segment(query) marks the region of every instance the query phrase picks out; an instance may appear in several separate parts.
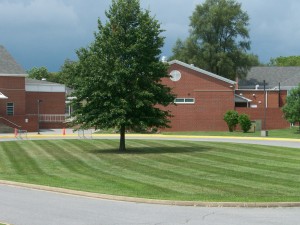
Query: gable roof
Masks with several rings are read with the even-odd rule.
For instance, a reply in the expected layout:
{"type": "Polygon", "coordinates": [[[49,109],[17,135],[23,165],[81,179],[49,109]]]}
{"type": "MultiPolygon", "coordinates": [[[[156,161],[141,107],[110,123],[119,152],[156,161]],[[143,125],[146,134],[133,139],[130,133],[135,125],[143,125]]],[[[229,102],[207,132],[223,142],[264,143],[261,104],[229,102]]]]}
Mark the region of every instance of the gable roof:
{"type": "Polygon", "coordinates": [[[281,89],[290,89],[296,86],[300,83],[300,67],[253,67],[248,73],[246,78],[244,79],[239,80],[239,89],[255,89],[255,85],[259,85],[259,89],[263,89],[263,81],[265,80],[267,89],[277,89],[280,82],[281,89]]]}
{"type": "Polygon", "coordinates": [[[10,76],[11,75],[17,75],[24,76],[26,73],[23,69],[14,59],[4,47],[5,46],[0,45],[0,75],[10,76]]]}
{"type": "Polygon", "coordinates": [[[237,83],[236,82],[228,79],[226,78],[215,74],[204,70],[194,66],[195,65],[192,65],[182,62],[178,60],[173,60],[167,63],[170,65],[177,64],[190,69],[195,71],[206,75],[214,78],[228,83],[233,85],[237,83]]]}

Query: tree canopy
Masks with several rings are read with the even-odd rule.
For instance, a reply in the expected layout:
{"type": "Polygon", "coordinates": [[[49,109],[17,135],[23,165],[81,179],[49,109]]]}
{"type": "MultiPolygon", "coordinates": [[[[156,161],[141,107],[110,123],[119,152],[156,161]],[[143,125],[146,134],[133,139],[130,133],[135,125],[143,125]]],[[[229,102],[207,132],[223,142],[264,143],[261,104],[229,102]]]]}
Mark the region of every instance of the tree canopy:
{"type": "Polygon", "coordinates": [[[274,66],[284,67],[291,66],[300,66],[300,56],[289,56],[285,57],[281,56],[276,58],[271,58],[269,65],[274,66]]]}
{"type": "Polygon", "coordinates": [[[181,60],[195,65],[209,71],[233,80],[237,77],[245,77],[252,64],[258,62],[258,60],[254,60],[256,56],[247,53],[250,48],[250,44],[248,28],[247,28],[249,19],[248,14],[241,9],[241,4],[236,2],[233,0],[207,0],[202,4],[197,5],[195,10],[190,18],[190,35],[185,41],[179,40],[176,43],[173,49],[173,56],[170,58],[181,60]]]}
{"type": "MultiPolygon", "coordinates": [[[[286,99],[286,103],[284,107],[282,108],[284,115],[285,118],[291,123],[300,123],[300,83],[299,86],[296,88],[292,89],[286,99]]],[[[299,128],[300,130],[300,127],[299,128]]]]}
{"type": "Polygon", "coordinates": [[[30,78],[40,80],[44,79],[48,79],[50,77],[50,73],[46,67],[33,67],[33,68],[27,71],[29,79],[30,78]]]}
{"type": "Polygon", "coordinates": [[[107,21],[104,25],[98,19],[98,32],[95,33],[95,40],[86,48],[81,48],[77,53],[79,60],[73,72],[72,81],[76,98],[73,103],[76,107],[73,114],[75,117],[74,123],[79,124],[82,128],[93,127],[102,129],[109,128],[117,128],[120,132],[120,151],[125,151],[125,130],[136,126],[159,127],[164,127],[168,126],[170,111],[164,110],[162,106],[166,106],[174,101],[174,97],[171,93],[171,89],[161,83],[161,79],[169,76],[167,72],[167,66],[159,60],[164,39],[161,35],[162,30],[158,21],[150,15],[150,11],[141,9],[139,0],[112,0],[112,4],[106,13],[107,21]]]}

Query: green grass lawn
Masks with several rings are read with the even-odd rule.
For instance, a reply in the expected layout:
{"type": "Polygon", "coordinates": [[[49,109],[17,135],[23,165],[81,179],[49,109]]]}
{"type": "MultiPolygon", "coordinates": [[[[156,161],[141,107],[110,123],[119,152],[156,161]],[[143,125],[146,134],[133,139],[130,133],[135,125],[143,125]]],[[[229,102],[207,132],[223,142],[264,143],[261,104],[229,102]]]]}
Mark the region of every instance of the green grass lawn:
{"type": "MultiPolygon", "coordinates": [[[[228,131],[222,132],[210,131],[212,132],[200,131],[194,131],[192,132],[163,132],[163,134],[168,135],[186,135],[205,136],[219,136],[246,137],[260,137],[261,135],[260,131],[245,133],[241,131],[230,132],[228,131]]],[[[292,127],[294,128],[282,129],[274,130],[270,130],[268,131],[269,137],[278,138],[289,138],[300,139],[299,127],[292,127]]]]}
{"type": "Polygon", "coordinates": [[[49,140],[39,141],[26,141],[0,142],[0,179],[30,183],[60,187],[91,192],[159,199],[213,201],[300,201],[300,150],[296,149],[251,145],[242,144],[175,141],[127,140],[128,153],[121,154],[116,150],[118,146],[118,140],[49,140]]]}

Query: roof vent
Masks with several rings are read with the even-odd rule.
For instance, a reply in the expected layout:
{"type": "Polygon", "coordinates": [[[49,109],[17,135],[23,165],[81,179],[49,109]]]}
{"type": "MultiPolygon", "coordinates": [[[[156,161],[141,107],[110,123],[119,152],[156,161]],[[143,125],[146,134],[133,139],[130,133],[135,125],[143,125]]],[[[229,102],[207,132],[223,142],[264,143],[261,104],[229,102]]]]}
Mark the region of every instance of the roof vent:
{"type": "Polygon", "coordinates": [[[255,90],[258,90],[259,86],[258,84],[256,85],[255,86],[255,90]]]}

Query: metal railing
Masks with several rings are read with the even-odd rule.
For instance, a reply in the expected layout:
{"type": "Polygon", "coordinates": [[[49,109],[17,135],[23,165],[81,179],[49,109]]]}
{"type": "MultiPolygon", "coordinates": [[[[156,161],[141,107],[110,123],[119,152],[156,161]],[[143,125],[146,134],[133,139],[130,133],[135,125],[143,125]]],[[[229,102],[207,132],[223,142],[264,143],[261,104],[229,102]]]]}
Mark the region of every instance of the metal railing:
{"type": "MultiPolygon", "coordinates": [[[[39,120],[41,122],[68,122],[70,119],[70,115],[66,114],[39,114],[39,120]]],[[[37,114],[27,114],[27,116],[38,116],[37,114]]]]}
{"type": "Polygon", "coordinates": [[[68,117],[67,115],[63,114],[40,114],[39,117],[39,121],[42,122],[65,122],[67,117],[68,117]]]}

